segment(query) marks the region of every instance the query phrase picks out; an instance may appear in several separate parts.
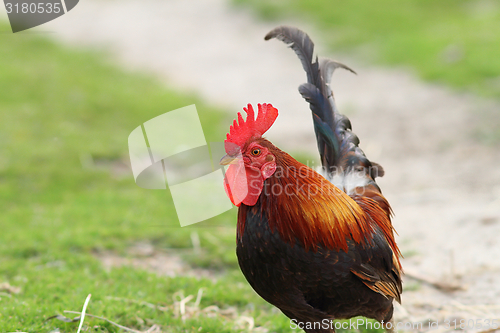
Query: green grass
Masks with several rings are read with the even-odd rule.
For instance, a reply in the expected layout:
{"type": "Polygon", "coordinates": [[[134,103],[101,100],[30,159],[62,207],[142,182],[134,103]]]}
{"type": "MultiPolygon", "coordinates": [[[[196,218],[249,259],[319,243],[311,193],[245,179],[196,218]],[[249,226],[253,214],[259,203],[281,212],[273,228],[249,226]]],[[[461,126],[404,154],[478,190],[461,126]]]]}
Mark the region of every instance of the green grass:
{"type": "Polygon", "coordinates": [[[493,0],[444,0],[440,1],[422,0],[383,0],[374,2],[366,0],[338,1],[326,0],[307,1],[297,0],[234,0],[235,3],[250,5],[258,11],[263,18],[271,20],[293,18],[299,18],[313,24],[321,33],[322,40],[327,42],[332,52],[353,52],[370,62],[389,65],[410,66],[424,79],[449,85],[458,89],[463,89],[487,96],[500,97],[500,27],[500,2],[493,0]]]}
{"type": "MultiPolygon", "coordinates": [[[[141,123],[162,113],[193,103],[197,104],[208,142],[222,139],[224,119],[222,113],[208,107],[192,96],[184,96],[165,89],[157,82],[141,75],[124,73],[88,53],[65,51],[45,39],[24,35],[2,35],[0,56],[3,60],[0,66],[1,161],[0,169],[3,218],[13,224],[8,227],[26,228],[26,232],[9,233],[9,243],[0,244],[2,252],[26,258],[47,251],[46,244],[52,241],[49,251],[58,253],[64,250],[80,251],[121,250],[136,239],[152,239],[156,244],[172,247],[189,247],[191,228],[180,228],[168,191],[143,190],[137,187],[130,172],[115,174],[113,166],[123,164],[128,158],[127,138],[129,133],[141,123]],[[81,162],[90,157],[99,166],[87,167],[81,162]]],[[[232,213],[218,218],[215,224],[226,228],[232,226],[232,213]]],[[[207,222],[199,226],[211,226],[207,222]]]]}

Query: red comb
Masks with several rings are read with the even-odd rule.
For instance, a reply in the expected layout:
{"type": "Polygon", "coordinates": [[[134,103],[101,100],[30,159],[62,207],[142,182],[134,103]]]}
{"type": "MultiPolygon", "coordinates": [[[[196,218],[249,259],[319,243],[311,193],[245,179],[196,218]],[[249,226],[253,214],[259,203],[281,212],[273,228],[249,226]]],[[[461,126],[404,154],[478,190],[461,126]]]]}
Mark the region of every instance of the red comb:
{"type": "Polygon", "coordinates": [[[278,115],[278,110],[270,104],[258,104],[258,112],[257,119],[255,119],[254,112],[252,105],[248,103],[247,107],[242,109],[248,114],[246,120],[244,120],[240,112],[238,112],[238,121],[234,120],[233,125],[230,126],[230,131],[227,135],[227,139],[225,141],[225,147],[226,153],[232,156],[236,155],[248,140],[255,137],[261,137],[272,125],[275,121],[278,115]]]}

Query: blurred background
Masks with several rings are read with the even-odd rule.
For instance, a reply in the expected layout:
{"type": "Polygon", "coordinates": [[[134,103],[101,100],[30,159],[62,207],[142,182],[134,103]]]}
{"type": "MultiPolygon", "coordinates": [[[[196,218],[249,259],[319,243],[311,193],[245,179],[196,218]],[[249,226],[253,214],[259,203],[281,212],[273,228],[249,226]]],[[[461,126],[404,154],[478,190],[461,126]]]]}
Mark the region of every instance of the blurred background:
{"type": "MultiPolygon", "coordinates": [[[[129,164],[127,138],[133,129],[153,117],[187,105],[196,104],[208,143],[222,141],[234,116],[248,103],[273,103],[280,111],[280,117],[266,136],[274,143],[303,162],[318,163],[310,112],[296,88],[307,79],[295,54],[278,41],[265,42],[263,36],[280,24],[295,25],[311,35],[319,55],[341,61],[359,73],[335,72],[332,85],[340,110],[349,117],[368,157],[384,166],[387,175],[378,181],[395,212],[394,222],[406,272],[402,306],[395,307],[396,322],[439,322],[441,331],[447,331],[446,323],[500,318],[500,167],[500,2],[493,0],[408,0],[354,1],[172,0],[83,0],[68,14],[31,30],[12,34],[3,5],[0,13],[0,331],[53,332],[76,332],[79,323],[60,320],[77,316],[63,311],[80,311],[88,294],[93,294],[86,312],[103,318],[85,318],[86,331],[115,332],[121,330],[111,321],[138,331],[161,332],[292,332],[288,319],[253,293],[238,269],[235,253],[236,209],[194,226],[180,228],[169,191],[145,190],[135,185],[129,164]]],[[[486,330],[469,324],[470,331],[486,330]]]]}

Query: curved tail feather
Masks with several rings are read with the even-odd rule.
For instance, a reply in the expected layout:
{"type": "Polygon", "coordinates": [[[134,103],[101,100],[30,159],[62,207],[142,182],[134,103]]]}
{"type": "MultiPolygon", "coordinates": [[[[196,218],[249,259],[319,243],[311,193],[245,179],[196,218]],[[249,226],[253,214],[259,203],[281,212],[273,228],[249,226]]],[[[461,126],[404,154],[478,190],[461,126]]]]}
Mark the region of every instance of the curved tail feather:
{"type": "Polygon", "coordinates": [[[276,38],[288,44],[298,56],[307,75],[307,82],[299,86],[299,91],[305,100],[309,103],[313,116],[314,128],[319,152],[325,176],[336,185],[350,195],[357,188],[369,185],[374,186],[378,189],[374,179],[383,176],[384,172],[381,166],[368,160],[363,152],[359,147],[359,139],[352,131],[350,120],[338,111],[330,85],[331,78],[334,72],[338,68],[346,69],[356,74],[352,69],[345,65],[329,59],[319,59],[313,56],[314,44],[308,35],[295,27],[281,26],[272,30],[265,36],[265,40],[276,38]]]}

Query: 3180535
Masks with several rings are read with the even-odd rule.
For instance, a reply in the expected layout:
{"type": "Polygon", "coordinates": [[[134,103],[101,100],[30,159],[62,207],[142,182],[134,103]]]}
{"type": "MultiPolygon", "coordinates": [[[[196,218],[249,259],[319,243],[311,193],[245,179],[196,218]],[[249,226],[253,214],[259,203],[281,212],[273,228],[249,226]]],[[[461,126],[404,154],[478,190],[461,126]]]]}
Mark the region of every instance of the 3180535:
{"type": "Polygon", "coordinates": [[[13,13],[19,14],[21,13],[25,14],[29,13],[33,14],[38,13],[49,13],[47,14],[55,13],[55,14],[59,13],[63,10],[60,3],[43,2],[33,3],[15,3],[15,4],[6,2],[5,5],[8,14],[13,13]]]}
{"type": "Polygon", "coordinates": [[[475,319],[477,320],[471,319],[468,320],[464,319],[455,319],[451,320],[446,318],[445,323],[445,328],[448,329],[458,330],[473,329],[497,330],[500,324],[499,319],[475,319]]]}

